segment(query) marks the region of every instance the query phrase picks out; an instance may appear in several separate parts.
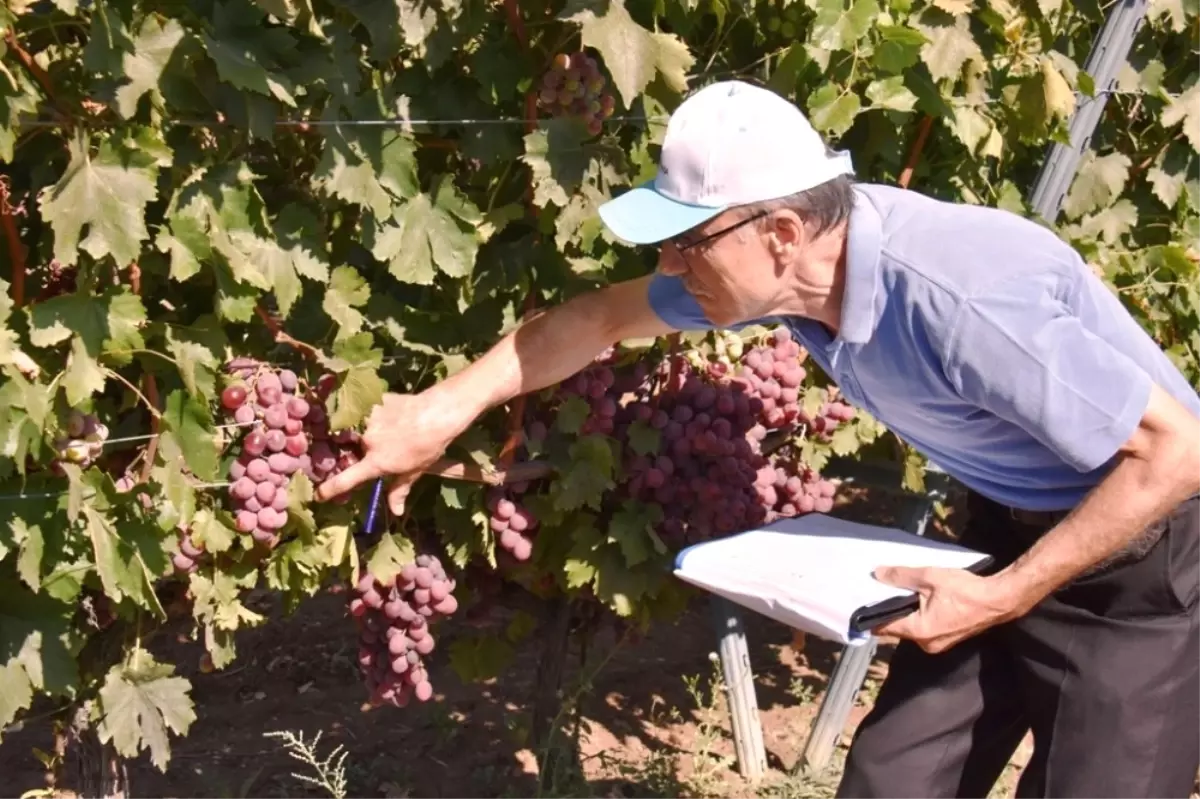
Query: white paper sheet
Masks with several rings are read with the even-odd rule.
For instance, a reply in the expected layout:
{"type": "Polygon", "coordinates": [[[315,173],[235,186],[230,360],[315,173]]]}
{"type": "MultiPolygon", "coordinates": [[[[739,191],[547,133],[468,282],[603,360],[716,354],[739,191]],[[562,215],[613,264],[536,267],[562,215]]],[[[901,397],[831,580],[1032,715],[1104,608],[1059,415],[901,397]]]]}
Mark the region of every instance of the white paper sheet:
{"type": "Polygon", "coordinates": [[[797,629],[846,644],[857,645],[867,641],[870,634],[851,631],[850,618],[859,609],[894,597],[911,596],[914,592],[886,585],[874,579],[873,570],[882,565],[967,568],[986,560],[986,555],[946,542],[930,540],[898,529],[856,523],[823,514],[811,513],[800,517],[781,520],[762,528],[689,547],[677,554],[675,575],[681,579],[797,629]]]}

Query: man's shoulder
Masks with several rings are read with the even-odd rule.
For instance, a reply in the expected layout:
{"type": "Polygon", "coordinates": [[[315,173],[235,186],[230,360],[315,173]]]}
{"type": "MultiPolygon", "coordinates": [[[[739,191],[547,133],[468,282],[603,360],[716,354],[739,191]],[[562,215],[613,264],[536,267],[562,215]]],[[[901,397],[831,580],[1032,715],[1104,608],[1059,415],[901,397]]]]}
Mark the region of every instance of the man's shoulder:
{"type": "MultiPolygon", "coordinates": [[[[881,216],[881,264],[885,272],[902,273],[905,278],[926,281],[958,298],[970,296],[986,290],[997,281],[1006,281],[1019,276],[1078,274],[1085,266],[1078,254],[1052,231],[1034,221],[1002,209],[940,199],[909,190],[878,184],[860,184],[857,189],[881,216]]],[[[1031,287],[1041,281],[1031,280],[1031,287]]]]}

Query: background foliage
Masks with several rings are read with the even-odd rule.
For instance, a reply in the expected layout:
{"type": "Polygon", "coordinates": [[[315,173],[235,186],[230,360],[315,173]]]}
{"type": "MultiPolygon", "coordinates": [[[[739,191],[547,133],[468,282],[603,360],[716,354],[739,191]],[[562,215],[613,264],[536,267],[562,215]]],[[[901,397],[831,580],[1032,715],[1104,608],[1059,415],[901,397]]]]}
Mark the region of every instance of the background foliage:
{"type": "MultiPolygon", "coordinates": [[[[360,560],[387,574],[419,545],[444,548],[459,569],[497,566],[481,485],[425,478],[408,517],[376,542],[355,542],[364,498],[295,515],[286,542],[265,556],[242,547],[212,482],[224,481],[230,435],[214,428],[225,360],[242,354],[336,378],[331,425],[357,426],[385,390],[415,391],[463,368],[531,310],[652,269],[654,254],[614,243],[595,217],[598,202],[652,175],[665,120],[687,89],[734,76],[763,83],[795,100],[835,146],[852,150],[860,178],[1022,212],[1049,142],[1060,139],[1079,98],[1102,89],[1081,69],[1108,7],[1086,0],[773,0],[573,0],[567,3],[397,0],[38,0],[11,0],[0,12],[0,153],[4,241],[0,289],[0,726],[11,722],[39,696],[81,713],[125,757],[145,749],[165,769],[171,734],[184,734],[195,716],[187,682],[151,656],[142,640],[168,614],[189,614],[219,669],[235,658],[234,630],[263,621],[238,598],[264,584],[298,601],[335,574],[350,578],[360,560]],[[595,57],[616,100],[598,136],[578,119],[548,116],[535,98],[554,55],[583,48],[595,57]],[[96,413],[114,439],[160,433],[156,439],[111,444],[93,465],[50,468],[70,408],[96,413]],[[169,566],[183,526],[214,558],[182,579],[169,566]],[[133,492],[116,489],[122,476],[138,484],[133,492]]],[[[1200,124],[1196,0],[1155,0],[1056,223],[1059,233],[1080,249],[1194,384],[1200,381],[1197,268],[1200,124]]],[[[669,552],[653,543],[651,524],[626,517],[579,549],[535,555],[532,566],[500,571],[536,596],[589,596],[620,616],[637,622],[677,609],[685,594],[663,575],[669,552]]],[[[558,452],[548,495],[561,498],[542,521],[562,539],[578,535],[581,512],[611,493],[622,463],[607,448],[583,447],[558,452]]],[[[848,436],[800,444],[809,464],[864,452],[910,462],[909,484],[920,484],[919,461],[861,416],[848,436]]],[[[512,429],[507,409],[498,409],[456,444],[455,455],[476,468],[496,464],[512,429]]],[[[504,659],[504,642],[479,640],[449,656],[464,676],[486,673],[504,659]]],[[[683,345],[705,360],[720,356],[717,338],[693,335],[683,345]]],[[[819,405],[824,378],[813,373],[804,386],[819,405]]],[[[640,342],[660,357],[668,342],[640,342]]]]}

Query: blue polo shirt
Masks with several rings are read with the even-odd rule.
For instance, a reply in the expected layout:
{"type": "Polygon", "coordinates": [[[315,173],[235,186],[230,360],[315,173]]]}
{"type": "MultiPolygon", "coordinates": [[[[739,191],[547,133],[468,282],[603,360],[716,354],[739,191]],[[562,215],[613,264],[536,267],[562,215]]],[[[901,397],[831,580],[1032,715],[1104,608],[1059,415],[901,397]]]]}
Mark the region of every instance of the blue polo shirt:
{"type": "MultiPolygon", "coordinates": [[[[1071,247],[1036,223],[998,209],[944,202],[890,186],[859,184],[849,226],[845,287],[840,331],[832,338],[821,324],[798,316],[753,320],[786,325],[852,404],[862,408],[964,485],[1000,503],[1028,510],[1064,510],[1074,507],[1111,467],[1115,452],[1135,431],[1155,382],[1200,417],[1200,396],[1071,247]]],[[[665,322],[682,331],[714,328],[677,278],[656,275],[650,285],[650,305],[665,322]]]]}

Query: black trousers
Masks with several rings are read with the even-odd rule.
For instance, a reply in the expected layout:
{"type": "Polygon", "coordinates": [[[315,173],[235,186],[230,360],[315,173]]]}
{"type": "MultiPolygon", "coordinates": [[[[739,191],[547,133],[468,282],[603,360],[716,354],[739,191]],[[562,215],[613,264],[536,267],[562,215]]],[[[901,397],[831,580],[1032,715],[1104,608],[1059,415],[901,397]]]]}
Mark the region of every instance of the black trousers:
{"type": "MultiPolygon", "coordinates": [[[[1162,533],[1149,552],[1083,576],[1048,598],[1025,617],[989,630],[938,655],[928,654],[907,640],[898,645],[874,707],[856,730],[838,795],[842,797],[986,797],[1026,732],[1032,729],[1035,751],[1017,786],[1018,797],[1188,797],[1200,766],[1200,637],[1196,599],[1200,593],[1200,501],[1195,496],[1181,504],[1158,526],[1162,533]]],[[[993,555],[1002,567],[1011,562],[1052,525],[1018,521],[1011,510],[972,494],[962,543],[993,555]]]]}

